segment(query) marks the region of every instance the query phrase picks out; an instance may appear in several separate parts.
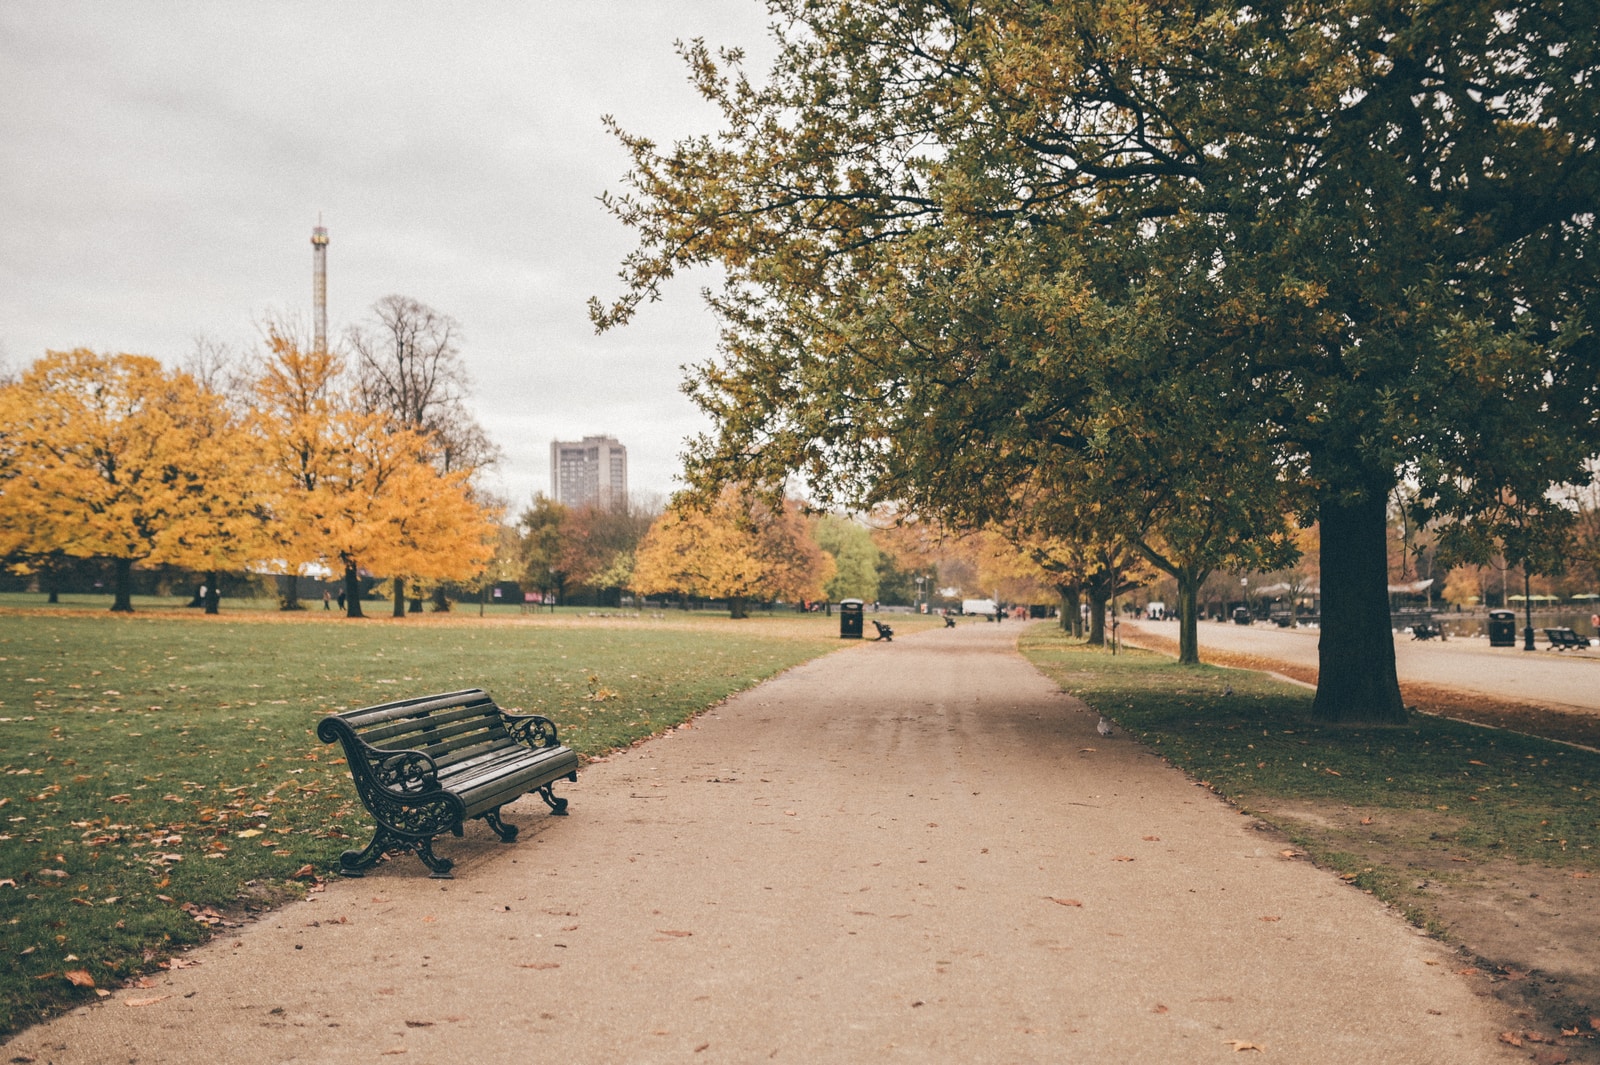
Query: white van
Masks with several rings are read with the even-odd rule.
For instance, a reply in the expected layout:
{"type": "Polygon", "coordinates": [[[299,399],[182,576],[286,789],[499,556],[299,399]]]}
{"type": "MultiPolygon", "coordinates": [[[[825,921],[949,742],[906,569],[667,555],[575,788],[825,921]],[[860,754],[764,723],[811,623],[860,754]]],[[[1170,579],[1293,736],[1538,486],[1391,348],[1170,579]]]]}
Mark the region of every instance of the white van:
{"type": "Polygon", "coordinates": [[[982,614],[994,614],[998,607],[993,599],[963,599],[962,604],[962,613],[967,615],[982,614]]]}

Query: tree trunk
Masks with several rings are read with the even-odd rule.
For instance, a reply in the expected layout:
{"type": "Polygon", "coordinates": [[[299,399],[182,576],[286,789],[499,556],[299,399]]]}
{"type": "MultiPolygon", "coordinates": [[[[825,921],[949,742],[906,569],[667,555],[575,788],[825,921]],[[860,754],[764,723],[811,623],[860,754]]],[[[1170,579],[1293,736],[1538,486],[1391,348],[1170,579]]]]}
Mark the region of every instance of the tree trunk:
{"type": "Polygon", "coordinates": [[[364,617],[360,603],[360,580],[355,561],[347,558],[345,562],[344,582],[346,618],[360,618],[364,617]]]}
{"type": "Polygon", "coordinates": [[[111,612],[134,612],[131,600],[131,559],[117,557],[114,561],[114,601],[111,612]]]}
{"type": "Polygon", "coordinates": [[[396,577],[392,581],[392,617],[399,619],[405,617],[404,579],[396,577]]]}
{"type": "Polygon", "coordinates": [[[1387,590],[1386,491],[1368,491],[1365,499],[1351,504],[1327,498],[1320,503],[1322,616],[1319,650],[1319,680],[1312,713],[1315,722],[1346,724],[1403,724],[1407,717],[1399,689],[1387,590]]]}
{"type": "Polygon", "coordinates": [[[730,619],[740,620],[748,618],[747,602],[744,596],[733,596],[729,598],[730,619]]]}
{"type": "Polygon", "coordinates": [[[1102,582],[1091,586],[1088,590],[1089,606],[1089,629],[1087,643],[1092,646],[1106,646],[1105,614],[1109,597],[1102,582]]]}
{"type": "Polygon", "coordinates": [[[204,598],[204,613],[208,615],[215,615],[219,614],[220,592],[218,584],[219,573],[213,571],[206,574],[206,594],[204,598]]]}
{"type": "Polygon", "coordinates": [[[432,595],[432,608],[434,612],[445,613],[449,612],[451,608],[444,586],[442,584],[435,589],[432,595]]]}
{"type": "Polygon", "coordinates": [[[1178,587],[1179,643],[1179,664],[1200,665],[1198,646],[1198,604],[1200,587],[1209,574],[1201,574],[1190,568],[1179,567],[1180,572],[1175,575],[1178,587]]]}
{"type": "Polygon", "coordinates": [[[298,596],[298,573],[291,572],[285,575],[283,600],[280,609],[284,611],[295,611],[303,609],[298,596]]]}

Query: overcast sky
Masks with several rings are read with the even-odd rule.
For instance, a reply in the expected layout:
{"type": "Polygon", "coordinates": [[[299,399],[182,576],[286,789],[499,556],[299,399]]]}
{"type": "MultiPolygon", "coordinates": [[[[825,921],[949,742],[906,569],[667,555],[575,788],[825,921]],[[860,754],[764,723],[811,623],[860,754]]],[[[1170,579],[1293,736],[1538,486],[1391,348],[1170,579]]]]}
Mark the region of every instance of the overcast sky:
{"type": "Polygon", "coordinates": [[[146,354],[181,365],[199,336],[249,350],[269,311],[311,318],[312,230],[320,215],[329,232],[328,289],[330,335],[365,317],[374,302],[392,292],[412,297],[459,320],[478,418],[506,454],[494,486],[518,508],[549,485],[549,441],[609,432],[627,445],[631,488],[670,492],[685,438],[705,423],[679,389],[682,365],[713,353],[716,333],[697,292],[710,278],[682,278],[631,325],[597,338],[586,318],[585,299],[619,292],[616,270],[632,236],[596,204],[598,193],[618,189],[628,160],[600,123],[605,113],[660,142],[716,128],[715,115],[689,87],[673,41],[698,37],[769,56],[765,8],[756,0],[524,0],[518,3],[79,2],[8,0],[0,4],[0,357],[16,371],[48,351],[79,347],[146,354]]]}

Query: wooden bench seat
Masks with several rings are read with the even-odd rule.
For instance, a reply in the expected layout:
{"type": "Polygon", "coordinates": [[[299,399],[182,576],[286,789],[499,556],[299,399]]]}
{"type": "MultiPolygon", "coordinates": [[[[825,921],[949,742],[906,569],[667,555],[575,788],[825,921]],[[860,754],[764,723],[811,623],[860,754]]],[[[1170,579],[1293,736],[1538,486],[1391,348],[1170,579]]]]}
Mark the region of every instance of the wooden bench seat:
{"type": "Polygon", "coordinates": [[[448,878],[453,861],[433,855],[432,838],[446,831],[461,837],[466,820],[481,818],[505,843],[516,839],[518,828],[501,820],[500,808],[530,792],[537,792],[556,815],[566,814],[567,799],[555,797],[551,785],[561,779],[576,781],[577,753],[560,744],[555,725],[544,716],[511,714],[500,709],[482,688],[396,701],[332,715],[320,722],[317,735],[326,743],[341,742],[359,795],[378,825],[373,839],[362,851],[345,851],[340,860],[341,875],[359,876],[391,849],[413,850],[434,877],[448,878]]]}

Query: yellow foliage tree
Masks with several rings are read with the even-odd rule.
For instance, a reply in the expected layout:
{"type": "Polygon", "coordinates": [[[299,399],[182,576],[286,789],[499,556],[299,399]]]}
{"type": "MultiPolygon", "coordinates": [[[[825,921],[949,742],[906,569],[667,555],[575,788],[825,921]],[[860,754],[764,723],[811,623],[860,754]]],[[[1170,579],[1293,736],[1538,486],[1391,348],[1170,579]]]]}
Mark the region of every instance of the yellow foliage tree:
{"type": "Polygon", "coordinates": [[[427,433],[399,426],[388,412],[363,412],[339,386],[344,367],[336,352],[303,349],[284,330],[268,327],[268,352],[255,388],[257,422],[273,475],[274,551],[279,566],[291,577],[324,565],[343,572],[347,616],[360,617],[360,571],[425,579],[464,580],[479,574],[494,553],[498,533],[496,511],[477,502],[468,482],[470,470],[442,473],[430,462],[431,446],[427,433]]]}
{"type": "Polygon", "coordinates": [[[304,350],[286,329],[275,323],[267,325],[267,350],[252,389],[254,428],[262,441],[271,489],[272,522],[269,567],[287,576],[284,610],[299,609],[297,579],[325,564],[328,549],[312,520],[318,508],[311,504],[323,482],[332,476],[336,449],[330,434],[341,406],[338,383],[344,369],[340,356],[327,350],[304,350]]]}
{"type": "Polygon", "coordinates": [[[637,550],[631,581],[634,590],[646,595],[671,593],[728,599],[731,618],[747,617],[746,602],[751,599],[820,599],[825,582],[833,576],[834,562],[816,543],[796,504],[787,500],[775,507],[750,499],[736,487],[728,487],[703,509],[675,503],[654,523],[637,550]]]}
{"type": "Polygon", "coordinates": [[[429,462],[428,439],[423,433],[397,428],[386,415],[343,411],[330,420],[322,439],[327,449],[317,460],[321,471],[317,485],[298,502],[300,517],[308,523],[307,542],[315,545],[320,558],[343,569],[347,616],[362,617],[359,599],[359,570],[442,580],[465,580],[479,573],[493,555],[497,538],[497,513],[477,503],[468,481],[469,471],[441,473],[429,462]]]}
{"type": "Polygon", "coordinates": [[[131,355],[106,355],[79,349],[48,353],[0,393],[0,437],[5,440],[4,482],[0,484],[0,546],[22,554],[109,558],[115,570],[113,611],[131,611],[131,569],[138,561],[214,571],[246,561],[258,547],[261,517],[253,492],[258,453],[221,398],[201,387],[188,373],[166,372],[154,358],[131,355]]]}

